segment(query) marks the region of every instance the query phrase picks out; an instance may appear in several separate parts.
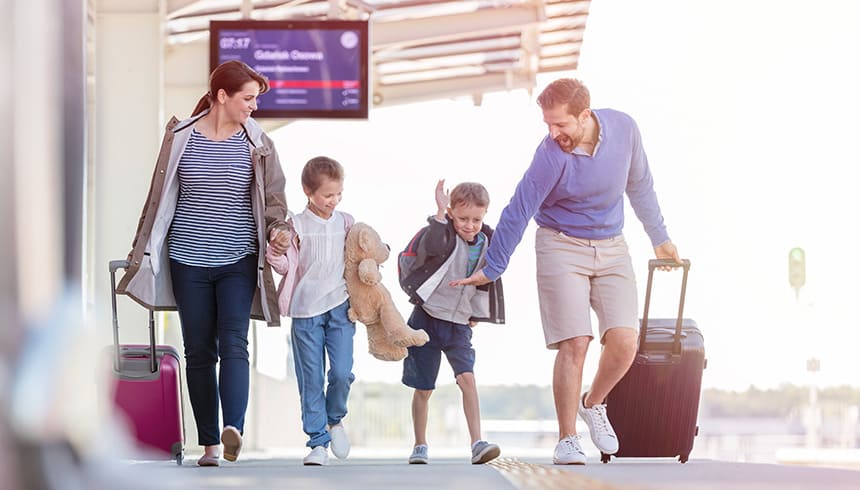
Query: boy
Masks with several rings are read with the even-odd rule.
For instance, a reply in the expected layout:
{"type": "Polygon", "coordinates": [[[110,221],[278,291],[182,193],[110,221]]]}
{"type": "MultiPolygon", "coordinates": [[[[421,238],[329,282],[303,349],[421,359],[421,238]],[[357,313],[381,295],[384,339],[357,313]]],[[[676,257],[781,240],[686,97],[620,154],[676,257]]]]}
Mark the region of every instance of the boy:
{"type": "Polygon", "coordinates": [[[438,182],[435,191],[437,214],[428,218],[429,225],[418,233],[410,246],[418,260],[401,284],[410,294],[410,301],[416,305],[408,323],[413,328],[426,330],[431,340],[421,347],[409,347],[409,355],[404,361],[402,383],[415,389],[412,404],[415,443],[409,464],[425,464],[429,461],[426,434],[429,399],[435,386],[443,351],[452,368],[462,395],[463,407],[471,440],[472,464],[483,464],[499,456],[500,447],[481,439],[479,402],[474,375],[475,352],[471,345],[472,327],[479,321],[504,324],[504,308],[500,279],[485,286],[452,287],[451,282],[468,276],[483,265],[485,252],[492,235],[492,229],[482,223],[489,204],[488,191],[478,183],[460,183],[449,193],[444,192],[444,179],[438,182]]]}

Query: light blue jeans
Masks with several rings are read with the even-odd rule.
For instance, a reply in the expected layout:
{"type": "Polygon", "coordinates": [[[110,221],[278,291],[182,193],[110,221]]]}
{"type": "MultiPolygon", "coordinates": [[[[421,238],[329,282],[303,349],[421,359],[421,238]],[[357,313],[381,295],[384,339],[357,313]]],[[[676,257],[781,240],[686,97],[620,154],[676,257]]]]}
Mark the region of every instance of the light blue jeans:
{"type": "Polygon", "coordinates": [[[326,425],[336,425],[347,413],[347,401],[351,385],[355,378],[352,372],[353,362],[353,343],[355,332],[355,324],[348,319],[349,300],[319,316],[307,318],[296,318],[292,320],[291,336],[296,375],[301,402],[303,431],[309,436],[308,447],[324,446],[328,447],[331,438],[326,425]],[[326,353],[328,358],[328,385],[324,387],[324,378],[326,363],[326,353]]]}

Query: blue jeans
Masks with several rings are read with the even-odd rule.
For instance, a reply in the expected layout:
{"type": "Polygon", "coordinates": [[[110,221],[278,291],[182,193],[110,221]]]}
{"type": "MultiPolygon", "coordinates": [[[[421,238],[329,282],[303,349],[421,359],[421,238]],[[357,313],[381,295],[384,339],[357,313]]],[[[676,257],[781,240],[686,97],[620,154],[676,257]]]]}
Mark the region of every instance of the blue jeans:
{"type": "Polygon", "coordinates": [[[198,443],[204,446],[220,444],[219,415],[219,400],[221,405],[224,425],[232,425],[242,432],[249,393],[249,367],[248,334],[252,301],[257,287],[257,255],[249,255],[230,265],[212,268],[189,266],[170,260],[173,289],[178,308],[183,338],[188,391],[198,431],[198,443]],[[216,366],[220,357],[220,368],[216,378],[216,366]]]}
{"type": "Polygon", "coordinates": [[[296,375],[301,402],[303,431],[309,436],[308,447],[323,446],[327,447],[331,439],[326,425],[336,425],[347,414],[347,401],[351,385],[355,378],[352,372],[353,362],[353,342],[355,331],[355,324],[348,319],[349,300],[321,315],[308,318],[296,318],[292,320],[291,336],[296,375]],[[328,356],[328,386],[324,387],[324,376],[327,352],[328,356]]]}

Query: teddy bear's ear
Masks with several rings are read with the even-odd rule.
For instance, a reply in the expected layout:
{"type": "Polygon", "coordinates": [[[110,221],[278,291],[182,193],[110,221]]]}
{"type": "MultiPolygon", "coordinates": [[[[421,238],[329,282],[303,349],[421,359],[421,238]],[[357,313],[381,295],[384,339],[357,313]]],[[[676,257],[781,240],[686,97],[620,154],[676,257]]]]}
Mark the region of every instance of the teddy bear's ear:
{"type": "Polygon", "coordinates": [[[370,234],[369,230],[365,228],[360,228],[358,238],[360,248],[366,252],[370,250],[371,245],[370,234]]]}

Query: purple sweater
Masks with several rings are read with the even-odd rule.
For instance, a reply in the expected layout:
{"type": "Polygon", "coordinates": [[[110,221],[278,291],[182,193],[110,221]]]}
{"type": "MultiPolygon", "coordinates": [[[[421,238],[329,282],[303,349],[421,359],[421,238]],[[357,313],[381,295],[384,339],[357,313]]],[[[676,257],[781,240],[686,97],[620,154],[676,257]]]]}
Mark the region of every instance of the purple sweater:
{"type": "Polygon", "coordinates": [[[538,225],[560,231],[569,236],[588,239],[607,239],[621,234],[624,222],[623,197],[626,192],[636,215],[643,224],[652,244],[656,247],[669,239],[653,186],[653,181],[636,122],[627,114],[609,109],[591,110],[599,122],[599,140],[593,157],[578,150],[566,154],[548,134],[537,148],[531,164],[520,181],[510,202],[502,212],[491,244],[486,254],[487,264],[483,271],[489,280],[495,280],[504,272],[511,256],[521,239],[529,220],[533,217],[538,225]]]}

